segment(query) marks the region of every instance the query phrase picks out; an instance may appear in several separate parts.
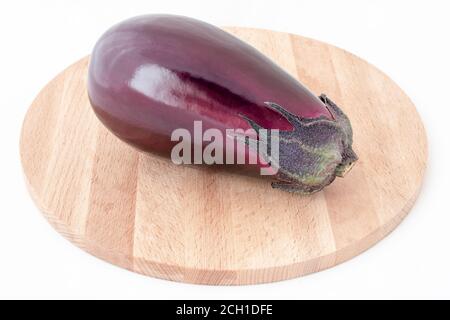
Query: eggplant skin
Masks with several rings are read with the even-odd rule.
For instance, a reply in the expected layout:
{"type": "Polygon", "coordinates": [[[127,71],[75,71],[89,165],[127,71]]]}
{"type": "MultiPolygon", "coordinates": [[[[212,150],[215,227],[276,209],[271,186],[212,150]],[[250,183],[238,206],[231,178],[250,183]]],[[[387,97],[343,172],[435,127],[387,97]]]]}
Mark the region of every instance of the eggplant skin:
{"type": "MultiPolygon", "coordinates": [[[[350,168],[357,158],[351,147],[353,134],[349,120],[339,108],[325,96],[317,97],[303,85],[254,48],[228,33],[212,25],[187,17],[168,15],[147,15],[129,19],[114,26],[101,36],[95,46],[91,56],[88,77],[88,95],[95,113],[105,126],[122,140],[146,152],[154,152],[168,156],[176,142],[171,141],[171,134],[175,129],[184,128],[193,133],[194,121],[202,121],[203,131],[214,127],[225,134],[225,129],[252,128],[258,132],[261,128],[280,129],[279,166],[273,186],[287,191],[309,194],[320,190],[350,168]]],[[[249,146],[247,152],[253,152],[249,146]]]]}

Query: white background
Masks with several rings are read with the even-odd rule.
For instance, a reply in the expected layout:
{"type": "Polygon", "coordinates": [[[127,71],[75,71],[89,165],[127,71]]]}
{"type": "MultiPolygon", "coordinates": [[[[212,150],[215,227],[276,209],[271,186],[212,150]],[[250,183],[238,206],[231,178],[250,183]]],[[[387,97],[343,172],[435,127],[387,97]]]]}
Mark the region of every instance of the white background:
{"type": "Polygon", "coordinates": [[[0,298],[195,298],[294,298],[450,298],[450,123],[450,105],[448,96],[450,89],[450,1],[317,1],[264,1],[260,0],[248,1],[172,1],[168,0],[120,1],[1,1],[0,8],[0,102],[1,106],[0,209],[0,298]],[[183,284],[149,278],[126,271],[90,256],[63,239],[44,220],[28,195],[21,170],[18,147],[21,124],[28,107],[41,88],[65,67],[89,53],[98,37],[111,25],[126,18],[145,13],[173,13],[191,16],[218,25],[228,25],[258,27],[291,32],[318,39],[346,49],[362,57],[380,68],[402,87],[415,103],[428,131],[429,147],[429,165],[422,194],[408,217],[390,236],[362,255],[331,269],[302,278],[270,284],[239,287],[213,287],[183,284]]]}

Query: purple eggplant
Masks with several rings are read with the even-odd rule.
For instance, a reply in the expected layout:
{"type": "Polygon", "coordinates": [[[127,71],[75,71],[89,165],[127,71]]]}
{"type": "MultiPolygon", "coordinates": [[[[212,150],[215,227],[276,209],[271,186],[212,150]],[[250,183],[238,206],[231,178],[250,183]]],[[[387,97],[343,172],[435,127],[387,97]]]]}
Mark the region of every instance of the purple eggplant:
{"type": "MultiPolygon", "coordinates": [[[[230,34],[212,25],[187,17],[167,15],[147,15],[127,20],[112,27],[97,42],[91,56],[88,78],[88,92],[91,104],[100,121],[120,139],[146,152],[154,152],[168,156],[177,142],[170,139],[175,129],[183,128],[193,133],[195,121],[201,121],[203,130],[215,128],[226,134],[227,129],[254,129],[257,136],[243,140],[248,144],[246,152],[254,152],[249,142],[260,138],[262,129],[279,129],[279,154],[272,186],[287,191],[309,194],[320,190],[332,182],[336,176],[343,176],[358,158],[352,149],[352,128],[348,118],[325,94],[318,97],[269,59],[254,48],[230,34]]],[[[267,160],[248,166],[251,170],[271,162],[269,155],[267,160]]]]}

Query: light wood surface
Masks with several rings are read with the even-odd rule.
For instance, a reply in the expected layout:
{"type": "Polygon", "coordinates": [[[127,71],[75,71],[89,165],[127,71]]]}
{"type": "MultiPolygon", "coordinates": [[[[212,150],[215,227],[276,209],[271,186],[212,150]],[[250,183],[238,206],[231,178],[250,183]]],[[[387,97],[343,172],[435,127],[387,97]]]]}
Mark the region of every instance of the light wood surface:
{"type": "Polygon", "coordinates": [[[407,214],[419,193],[427,157],[426,135],[420,119],[411,101],[394,82],[373,66],[346,51],[318,41],[288,34],[256,29],[225,28],[259,49],[318,94],[326,92],[350,117],[354,130],[354,148],[361,160],[344,179],[338,179],[324,191],[307,198],[275,190],[263,179],[243,177],[225,172],[213,172],[175,165],[166,159],[138,152],[116,138],[98,121],[90,107],[86,92],[86,74],[89,58],[84,58],[61,73],[42,90],[28,111],[23,125],[20,149],[26,180],[33,198],[48,220],[63,236],[93,255],[124,268],[151,276],[178,281],[206,284],[249,284],[282,280],[322,270],[354,257],[380,240],[396,227],[407,214]]]}

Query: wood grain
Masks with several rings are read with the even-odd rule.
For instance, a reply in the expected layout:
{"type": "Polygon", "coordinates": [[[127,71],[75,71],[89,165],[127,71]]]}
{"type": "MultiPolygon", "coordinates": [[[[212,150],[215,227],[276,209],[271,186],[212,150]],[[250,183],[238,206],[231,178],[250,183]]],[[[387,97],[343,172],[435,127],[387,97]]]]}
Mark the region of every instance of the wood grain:
{"type": "Polygon", "coordinates": [[[318,94],[327,93],[350,117],[355,132],[354,148],[361,160],[344,179],[338,179],[322,192],[309,197],[303,197],[271,189],[267,181],[228,173],[178,166],[158,156],[140,153],[117,139],[98,121],[90,107],[85,88],[88,58],[83,59],[68,68],[47,85],[32,104],[24,121],[20,145],[21,157],[27,183],[33,198],[48,220],[62,235],[91,254],[127,269],[151,276],[178,281],[206,284],[250,284],[288,279],[325,269],[355,256],[385,237],[407,215],[419,193],[427,160],[427,147],[425,130],[412,102],[392,80],[367,62],[343,50],[324,43],[294,35],[263,30],[240,28],[225,28],[230,32],[253,45],[318,94]]]}

